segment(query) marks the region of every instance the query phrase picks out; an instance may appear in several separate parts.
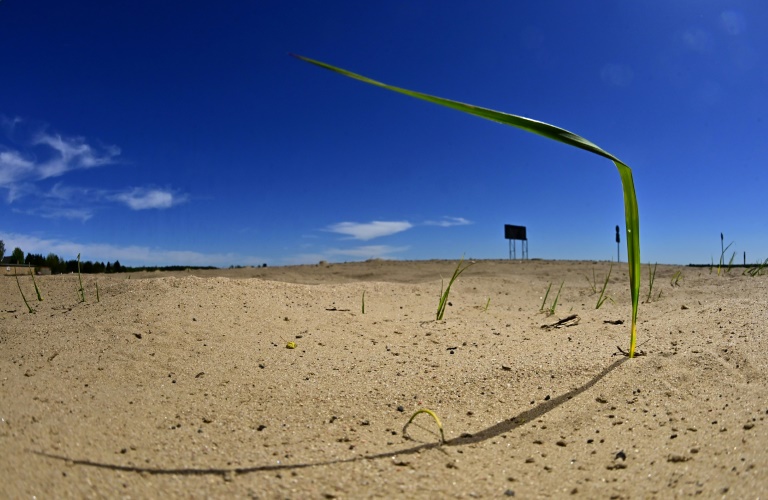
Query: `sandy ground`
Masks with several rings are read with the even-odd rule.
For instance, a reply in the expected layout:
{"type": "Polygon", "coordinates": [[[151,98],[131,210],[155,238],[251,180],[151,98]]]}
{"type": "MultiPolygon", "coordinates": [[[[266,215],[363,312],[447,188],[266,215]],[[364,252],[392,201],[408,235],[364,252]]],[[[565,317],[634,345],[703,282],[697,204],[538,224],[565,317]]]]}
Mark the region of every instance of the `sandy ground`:
{"type": "MultiPolygon", "coordinates": [[[[756,498],[768,492],[768,373],[766,327],[768,323],[768,276],[752,278],[736,270],[720,276],[706,268],[658,266],[652,301],[639,306],[639,344],[646,355],[629,360],[617,351],[628,347],[630,310],[626,263],[614,268],[608,287],[610,299],[598,310],[591,284],[593,269],[599,286],[610,268],[607,262],[481,261],[466,271],[454,285],[443,321],[434,320],[442,277],[451,276],[455,261],[404,262],[376,261],[363,263],[193,272],[85,276],[85,303],[78,300],[76,275],[37,278],[44,300],[38,303],[30,277],[20,279],[35,314],[28,313],[13,278],[0,278],[0,498],[200,498],[204,497],[259,498],[648,498],[699,497],[756,498]],[[549,306],[562,280],[564,284],[554,316],[539,312],[545,290],[553,282],[549,306]],[[436,424],[427,413],[419,414],[403,435],[408,418],[421,407],[433,410],[443,422],[446,442],[442,446],[436,424]],[[541,328],[573,314],[579,316],[560,328],[541,328]],[[684,274],[676,287],[670,281],[678,269],[684,274]]],[[[648,294],[647,268],[643,265],[642,299],[648,294]]]]}

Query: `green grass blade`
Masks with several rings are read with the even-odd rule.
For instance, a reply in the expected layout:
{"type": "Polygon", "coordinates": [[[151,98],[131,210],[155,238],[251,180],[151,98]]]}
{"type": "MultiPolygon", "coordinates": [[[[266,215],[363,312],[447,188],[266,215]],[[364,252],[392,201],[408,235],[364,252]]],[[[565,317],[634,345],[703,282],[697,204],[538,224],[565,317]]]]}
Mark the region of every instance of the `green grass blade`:
{"type": "Polygon", "coordinates": [[[444,315],[450,291],[452,285],[462,272],[475,263],[470,261],[464,268],[460,267],[465,257],[462,256],[447,286],[443,290],[442,281],[441,279],[441,295],[436,316],[436,320],[442,320],[444,315]]]}
{"type": "Polygon", "coordinates": [[[636,322],[640,288],[640,252],[639,219],[637,202],[631,169],[616,157],[585,138],[561,128],[540,121],[438,97],[389,85],[316,60],[294,55],[298,59],[357,80],[392,91],[430,102],[503,124],[512,126],[582,149],[611,160],[618,169],[622,184],[624,198],[630,283],[630,289],[632,300],[632,315],[629,357],[634,357],[636,341],[636,322]]]}
{"type": "Polygon", "coordinates": [[[539,312],[543,312],[544,310],[546,301],[551,288],[552,283],[550,282],[547,289],[540,308],[539,312]]]}

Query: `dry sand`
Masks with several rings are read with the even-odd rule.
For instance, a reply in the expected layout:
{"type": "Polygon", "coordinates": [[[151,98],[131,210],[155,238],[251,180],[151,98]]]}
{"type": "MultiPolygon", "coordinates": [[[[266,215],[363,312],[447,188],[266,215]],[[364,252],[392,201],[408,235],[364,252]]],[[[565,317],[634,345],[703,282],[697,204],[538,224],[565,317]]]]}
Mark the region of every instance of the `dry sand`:
{"type": "MultiPolygon", "coordinates": [[[[30,277],[22,278],[22,287],[36,314],[28,314],[13,278],[0,279],[0,498],[130,497],[137,498],[504,498],[581,497],[586,498],[759,497],[768,491],[767,370],[768,276],[752,278],[736,270],[721,277],[705,268],[658,266],[653,301],[639,306],[639,342],[646,355],[630,360],[618,354],[617,346],[628,347],[630,310],[626,263],[614,269],[607,291],[613,299],[599,308],[586,276],[604,278],[609,263],[529,261],[480,261],[454,284],[444,321],[435,320],[441,276],[451,276],[455,261],[402,262],[374,261],[364,263],[192,272],[86,276],[86,303],[78,302],[76,275],[37,278],[44,300],[37,302],[30,277]],[[553,282],[550,303],[561,280],[566,280],[553,317],[539,312],[545,289],[553,282]],[[403,427],[415,410],[433,409],[443,422],[446,441],[441,447],[435,423],[426,413],[417,416],[404,438],[403,427]],[[579,324],[546,330],[541,326],[576,313],[579,324]],[[683,270],[679,287],[669,283],[675,270],[683,270]]],[[[642,299],[649,289],[644,275],[642,299]]]]}

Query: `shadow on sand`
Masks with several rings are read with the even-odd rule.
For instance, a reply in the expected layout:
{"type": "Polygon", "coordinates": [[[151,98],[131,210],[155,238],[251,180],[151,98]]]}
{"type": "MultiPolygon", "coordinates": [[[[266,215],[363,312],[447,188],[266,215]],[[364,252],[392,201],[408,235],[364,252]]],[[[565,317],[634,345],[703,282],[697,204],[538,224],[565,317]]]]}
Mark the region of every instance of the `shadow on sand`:
{"type": "Polygon", "coordinates": [[[482,442],[508,432],[537,419],[571,399],[579,395],[592,387],[609,373],[625,362],[629,358],[623,357],[612,363],[585,384],[517,415],[471,435],[467,434],[448,440],[444,443],[426,443],[395,451],[338,460],[308,463],[264,465],[248,467],[230,468],[155,468],[104,463],[81,459],[75,459],[45,452],[31,451],[37,455],[57,460],[65,461],[70,464],[127,472],[132,472],[161,475],[219,475],[223,477],[258,472],[302,469],[306,468],[388,458],[398,455],[408,455],[443,446],[461,446],[482,442]]]}

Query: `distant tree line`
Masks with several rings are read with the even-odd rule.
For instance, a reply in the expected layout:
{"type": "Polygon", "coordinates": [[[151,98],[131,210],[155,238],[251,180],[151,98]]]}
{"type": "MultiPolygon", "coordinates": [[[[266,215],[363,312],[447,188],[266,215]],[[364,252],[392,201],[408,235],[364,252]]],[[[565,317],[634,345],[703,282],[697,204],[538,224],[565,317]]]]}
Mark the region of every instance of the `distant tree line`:
{"type": "MultiPolygon", "coordinates": [[[[23,251],[17,246],[9,257],[11,263],[17,264],[24,264],[38,268],[43,267],[50,268],[52,274],[78,273],[78,263],[77,259],[67,260],[51,252],[45,257],[41,254],[35,254],[27,253],[25,258],[23,251]]],[[[213,266],[144,266],[134,267],[121,265],[119,261],[105,263],[101,262],[84,261],[80,260],[80,272],[89,274],[104,273],[117,273],[147,271],[181,271],[189,269],[217,269],[213,266]]],[[[5,249],[4,243],[0,239],[0,261],[3,257],[5,249]]]]}

